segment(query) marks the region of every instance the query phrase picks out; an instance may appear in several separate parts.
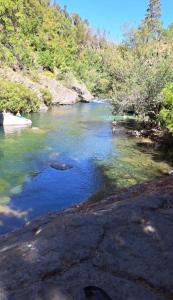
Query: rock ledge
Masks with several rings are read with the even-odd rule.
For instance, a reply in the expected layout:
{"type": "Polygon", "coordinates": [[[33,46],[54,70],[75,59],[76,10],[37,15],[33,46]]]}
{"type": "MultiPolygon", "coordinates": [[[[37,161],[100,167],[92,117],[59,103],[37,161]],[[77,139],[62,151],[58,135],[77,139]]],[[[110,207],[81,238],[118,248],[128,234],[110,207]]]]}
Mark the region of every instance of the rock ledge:
{"type": "Polygon", "coordinates": [[[60,213],[51,213],[32,222],[18,231],[0,237],[0,300],[8,300],[66,300],[107,299],[104,295],[108,295],[111,300],[125,300],[129,299],[138,300],[173,300],[173,257],[172,253],[173,245],[173,177],[168,177],[157,182],[139,185],[122,191],[99,202],[88,202],[60,213]],[[95,287],[105,291],[103,297],[92,296],[85,292],[88,287],[95,287]]]}

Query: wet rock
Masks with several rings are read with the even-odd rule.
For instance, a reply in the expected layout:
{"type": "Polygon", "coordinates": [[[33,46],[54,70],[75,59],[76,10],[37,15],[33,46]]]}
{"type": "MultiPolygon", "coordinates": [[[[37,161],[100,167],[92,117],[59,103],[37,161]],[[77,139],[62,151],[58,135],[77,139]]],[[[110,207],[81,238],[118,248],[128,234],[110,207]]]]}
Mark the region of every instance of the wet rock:
{"type": "Polygon", "coordinates": [[[51,163],[50,164],[51,168],[62,171],[68,170],[73,168],[73,166],[69,164],[64,163],[60,163],[55,162],[51,163]]]}

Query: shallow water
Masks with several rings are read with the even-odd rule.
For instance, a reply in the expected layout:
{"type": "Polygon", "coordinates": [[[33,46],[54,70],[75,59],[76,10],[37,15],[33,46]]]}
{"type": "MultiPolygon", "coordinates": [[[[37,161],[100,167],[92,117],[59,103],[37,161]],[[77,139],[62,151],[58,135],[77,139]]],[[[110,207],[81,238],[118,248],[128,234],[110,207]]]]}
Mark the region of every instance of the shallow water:
{"type": "Polygon", "coordinates": [[[95,193],[101,191],[113,190],[120,187],[124,187],[150,179],[155,178],[159,176],[169,169],[169,165],[159,160],[157,153],[150,150],[143,151],[137,145],[137,139],[127,137],[122,128],[117,128],[116,132],[112,135],[111,116],[111,106],[99,103],[93,103],[91,104],[80,104],[73,106],[64,106],[55,108],[45,113],[38,113],[29,115],[33,122],[33,128],[13,128],[7,127],[0,130],[0,233],[7,232],[20,226],[25,222],[49,211],[61,210],[75,204],[82,202],[95,193]],[[54,169],[50,166],[54,163],[67,163],[74,167],[64,171],[54,169]]]}

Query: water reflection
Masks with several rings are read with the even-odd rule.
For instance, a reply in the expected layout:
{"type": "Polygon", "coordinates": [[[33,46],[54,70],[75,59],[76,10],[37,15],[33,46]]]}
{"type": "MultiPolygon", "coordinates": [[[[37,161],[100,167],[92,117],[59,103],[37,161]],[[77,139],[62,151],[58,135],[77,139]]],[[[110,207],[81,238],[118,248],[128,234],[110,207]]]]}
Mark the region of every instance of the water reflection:
{"type": "Polygon", "coordinates": [[[20,135],[23,130],[29,127],[30,126],[24,125],[26,126],[22,125],[24,126],[15,126],[5,125],[7,126],[3,126],[3,132],[5,136],[14,135],[12,134],[20,135]]]}

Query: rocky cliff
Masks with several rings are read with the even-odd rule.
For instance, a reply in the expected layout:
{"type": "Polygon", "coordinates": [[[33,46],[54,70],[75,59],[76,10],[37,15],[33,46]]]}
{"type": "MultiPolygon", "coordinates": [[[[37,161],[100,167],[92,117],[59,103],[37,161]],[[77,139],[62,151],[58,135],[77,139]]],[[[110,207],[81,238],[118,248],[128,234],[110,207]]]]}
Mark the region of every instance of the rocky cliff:
{"type": "Polygon", "coordinates": [[[172,254],[173,244],[173,178],[170,177],[157,182],[139,185],[122,191],[110,197],[99,202],[88,202],[82,205],[67,210],[61,213],[52,213],[35,220],[21,229],[0,238],[0,299],[24,300],[85,300],[90,299],[104,300],[108,299],[117,300],[169,300],[173,299],[173,258],[172,254]]]}
{"type": "Polygon", "coordinates": [[[43,111],[47,109],[46,105],[45,105],[43,100],[43,96],[41,92],[42,89],[47,88],[52,96],[52,105],[69,105],[74,104],[81,101],[84,102],[90,102],[93,98],[93,97],[86,87],[85,84],[81,83],[77,80],[73,80],[70,87],[67,87],[55,78],[47,76],[42,72],[38,74],[36,80],[33,80],[32,76],[21,71],[15,71],[9,68],[3,69],[0,68],[0,76],[10,81],[20,83],[24,85],[28,88],[35,92],[40,100],[40,111],[43,111]]]}

